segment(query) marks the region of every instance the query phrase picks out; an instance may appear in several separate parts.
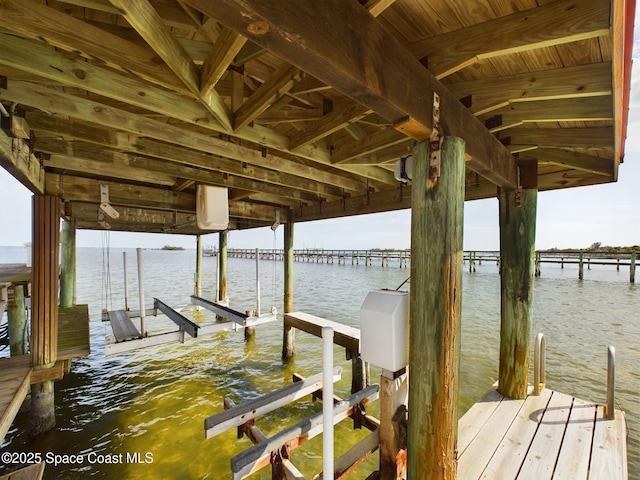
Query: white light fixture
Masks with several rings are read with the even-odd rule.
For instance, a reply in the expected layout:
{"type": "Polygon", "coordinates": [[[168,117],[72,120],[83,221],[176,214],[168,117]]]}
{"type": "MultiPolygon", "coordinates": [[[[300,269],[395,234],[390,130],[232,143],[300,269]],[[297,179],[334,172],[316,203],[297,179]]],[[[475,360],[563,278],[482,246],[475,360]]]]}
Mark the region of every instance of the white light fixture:
{"type": "Polygon", "coordinates": [[[412,179],[413,171],[413,157],[411,154],[396,161],[394,168],[394,176],[396,180],[406,184],[412,179]]]}

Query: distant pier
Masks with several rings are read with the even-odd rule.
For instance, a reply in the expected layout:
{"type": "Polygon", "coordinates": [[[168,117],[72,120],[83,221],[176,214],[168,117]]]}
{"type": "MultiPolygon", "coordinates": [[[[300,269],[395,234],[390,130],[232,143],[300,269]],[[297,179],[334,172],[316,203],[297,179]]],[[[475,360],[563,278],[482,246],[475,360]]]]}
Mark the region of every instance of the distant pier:
{"type": "MultiPolygon", "coordinates": [[[[294,249],[294,261],[298,262],[372,266],[409,268],[411,256],[409,249],[336,250],[332,249],[294,249]]],[[[593,266],[610,266],[619,271],[621,267],[629,269],[630,283],[635,283],[636,257],[636,252],[628,253],[597,251],[540,251],[535,253],[535,272],[538,277],[541,273],[541,264],[559,264],[562,269],[566,265],[578,265],[578,278],[582,279],[584,275],[584,268],[589,269],[593,266]]],[[[228,249],[228,257],[235,258],[246,258],[255,259],[257,253],[261,259],[274,260],[283,260],[284,253],[282,249],[228,249]]],[[[477,266],[485,262],[500,265],[500,251],[464,251],[463,260],[468,266],[470,272],[474,272],[477,266]]],[[[205,256],[215,256],[217,252],[214,248],[206,248],[204,252],[205,256]]]]}

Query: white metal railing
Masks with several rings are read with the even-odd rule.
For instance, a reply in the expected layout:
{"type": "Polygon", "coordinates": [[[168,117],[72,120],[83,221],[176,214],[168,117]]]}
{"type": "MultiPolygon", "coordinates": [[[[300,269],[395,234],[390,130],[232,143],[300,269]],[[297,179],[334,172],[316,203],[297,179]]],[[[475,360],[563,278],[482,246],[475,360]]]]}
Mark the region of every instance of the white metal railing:
{"type": "Polygon", "coordinates": [[[614,419],[615,415],[615,393],[614,395],[615,387],[615,346],[608,346],[607,367],[607,396],[605,408],[605,418],[610,419],[614,419]]]}
{"type": "Polygon", "coordinates": [[[545,389],[545,375],[546,349],[545,338],[543,333],[538,333],[535,343],[534,354],[534,368],[533,372],[534,376],[533,385],[533,395],[540,395],[541,390],[545,389]]]}

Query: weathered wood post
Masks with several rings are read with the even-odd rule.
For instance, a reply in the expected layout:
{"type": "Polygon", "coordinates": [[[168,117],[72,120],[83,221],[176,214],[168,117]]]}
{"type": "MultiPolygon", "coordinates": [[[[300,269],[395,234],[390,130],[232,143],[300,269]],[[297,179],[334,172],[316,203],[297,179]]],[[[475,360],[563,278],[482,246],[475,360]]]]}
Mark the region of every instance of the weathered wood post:
{"type": "Polygon", "coordinates": [[[203,251],[202,236],[197,234],[196,262],[196,274],[194,290],[196,296],[201,297],[202,291],[202,267],[203,251]]]}
{"type": "MultiPolygon", "coordinates": [[[[294,224],[290,218],[284,225],[284,313],[294,312],[294,224]]],[[[283,339],[282,358],[287,359],[291,357],[295,354],[295,329],[283,322],[283,339]]]]}
{"type": "MultiPolygon", "coordinates": [[[[33,200],[33,256],[32,283],[33,287],[32,304],[31,361],[34,370],[48,369],[54,366],[57,358],[57,350],[59,283],[60,204],[59,197],[44,195],[34,195],[33,200]]],[[[54,385],[52,379],[46,381],[32,385],[31,398],[30,434],[37,435],[55,427],[54,385]]]]}
{"type": "Polygon", "coordinates": [[[527,392],[531,336],[531,307],[534,269],[536,213],[537,201],[537,162],[528,162],[520,165],[520,178],[523,188],[522,194],[512,191],[502,191],[499,196],[499,214],[501,261],[500,277],[501,281],[501,324],[500,335],[499,392],[507,397],[521,399],[526,398],[527,392]]]}
{"type": "Polygon", "coordinates": [[[64,308],[73,306],[76,302],[76,223],[75,218],[62,222],[61,245],[60,289],[60,307],[64,308]]]}
{"type": "Polygon", "coordinates": [[[10,356],[24,355],[28,351],[25,340],[27,332],[25,300],[25,286],[21,284],[13,284],[13,302],[7,310],[8,324],[8,331],[10,346],[10,356]]]}
{"type": "Polygon", "coordinates": [[[457,419],[463,255],[463,219],[464,195],[465,141],[456,137],[445,137],[442,142],[441,157],[441,175],[435,181],[429,178],[429,144],[425,141],[414,148],[413,155],[415,160],[412,184],[410,329],[408,452],[408,479],[455,479],[457,471],[457,419]]]}
{"type": "Polygon", "coordinates": [[[630,283],[634,284],[635,282],[636,259],[636,253],[634,250],[631,254],[630,263],[630,283]]]}
{"type": "Polygon", "coordinates": [[[582,251],[580,251],[579,254],[579,267],[578,278],[579,280],[583,280],[584,276],[584,265],[583,258],[584,256],[582,251]]]}
{"type": "Polygon", "coordinates": [[[380,379],[380,480],[386,480],[407,479],[406,449],[407,445],[407,420],[408,388],[408,376],[406,372],[394,377],[394,373],[383,370],[380,379]]]}
{"type": "Polygon", "coordinates": [[[218,301],[224,301],[228,298],[227,285],[228,241],[228,231],[221,231],[219,234],[219,249],[218,253],[219,257],[218,259],[219,267],[218,273],[219,277],[218,286],[219,284],[219,294],[218,301]]]}

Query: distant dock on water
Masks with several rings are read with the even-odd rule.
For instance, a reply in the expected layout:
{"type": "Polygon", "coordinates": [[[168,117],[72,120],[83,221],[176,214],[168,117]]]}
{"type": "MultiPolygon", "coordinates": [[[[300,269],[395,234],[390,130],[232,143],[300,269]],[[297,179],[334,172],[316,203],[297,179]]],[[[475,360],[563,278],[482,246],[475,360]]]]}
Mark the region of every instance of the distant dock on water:
{"type": "MultiPolygon", "coordinates": [[[[375,249],[363,250],[333,249],[294,249],[293,253],[294,261],[311,263],[344,264],[371,266],[409,268],[411,258],[410,249],[375,249]]],[[[535,256],[535,272],[538,277],[541,273],[541,264],[558,264],[562,269],[566,265],[578,265],[578,278],[583,279],[585,266],[588,270],[593,266],[610,266],[619,271],[621,267],[629,269],[630,283],[635,283],[635,276],[637,252],[597,251],[555,250],[551,251],[536,251],[535,256]]],[[[246,258],[255,259],[257,255],[262,259],[284,260],[284,249],[228,249],[227,254],[229,258],[246,258]]],[[[485,263],[500,264],[500,251],[464,251],[463,262],[468,264],[470,273],[475,271],[476,266],[485,263]]],[[[218,251],[210,246],[204,249],[204,256],[216,256],[218,251]]]]}

